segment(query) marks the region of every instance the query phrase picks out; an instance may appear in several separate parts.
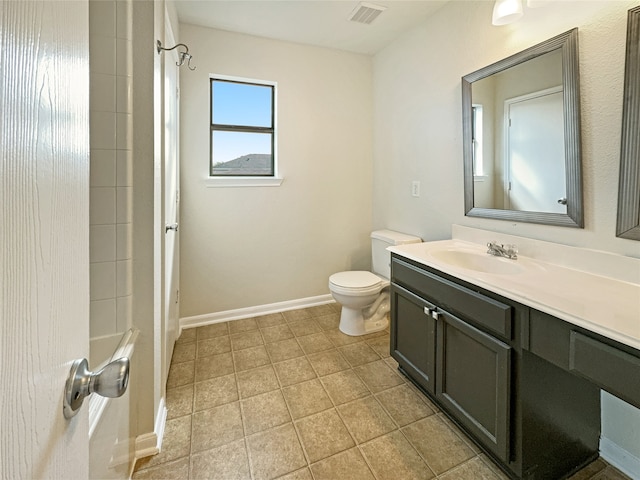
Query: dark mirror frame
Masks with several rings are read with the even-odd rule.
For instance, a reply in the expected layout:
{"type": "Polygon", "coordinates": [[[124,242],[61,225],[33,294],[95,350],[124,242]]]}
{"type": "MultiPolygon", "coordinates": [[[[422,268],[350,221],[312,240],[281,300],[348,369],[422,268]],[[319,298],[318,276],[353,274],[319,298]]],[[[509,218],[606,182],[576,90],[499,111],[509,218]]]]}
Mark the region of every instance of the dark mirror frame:
{"type": "Polygon", "coordinates": [[[533,223],[582,228],[584,224],[582,186],[581,140],[579,88],[578,28],[566,32],[463,77],[462,84],[463,155],[464,161],[464,193],[465,215],[470,216],[533,223]],[[472,86],[473,82],[558,49],[562,49],[564,130],[567,210],[567,214],[482,208],[474,207],[473,153],[472,146],[472,86]]]}
{"type": "Polygon", "coordinates": [[[640,240],[640,6],[628,11],[626,54],[621,148],[616,236],[628,239],[640,240]]]}

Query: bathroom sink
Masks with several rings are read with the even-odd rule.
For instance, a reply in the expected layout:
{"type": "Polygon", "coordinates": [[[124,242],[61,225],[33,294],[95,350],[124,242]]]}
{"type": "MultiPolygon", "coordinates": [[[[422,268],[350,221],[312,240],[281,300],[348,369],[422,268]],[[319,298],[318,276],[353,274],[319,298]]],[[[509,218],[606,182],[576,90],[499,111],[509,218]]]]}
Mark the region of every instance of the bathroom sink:
{"type": "Polygon", "coordinates": [[[512,260],[500,257],[496,257],[485,253],[457,250],[444,249],[432,251],[431,254],[436,260],[446,263],[451,266],[485,273],[496,274],[515,274],[523,271],[523,267],[517,263],[517,260],[512,260]]]}

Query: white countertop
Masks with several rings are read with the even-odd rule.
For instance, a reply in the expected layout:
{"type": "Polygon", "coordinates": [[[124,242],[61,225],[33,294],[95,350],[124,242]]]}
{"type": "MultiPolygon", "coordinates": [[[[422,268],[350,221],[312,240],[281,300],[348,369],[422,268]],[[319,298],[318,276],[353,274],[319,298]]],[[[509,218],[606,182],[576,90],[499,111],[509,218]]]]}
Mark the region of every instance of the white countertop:
{"type": "Polygon", "coordinates": [[[582,271],[519,255],[517,260],[494,257],[497,262],[514,262],[521,268],[519,272],[503,274],[482,272],[453,265],[438,258],[433,252],[451,249],[486,255],[487,246],[455,239],[388,247],[389,251],[441,271],[510,299],[627,345],[640,350],[640,284],[625,281],[582,271]]]}

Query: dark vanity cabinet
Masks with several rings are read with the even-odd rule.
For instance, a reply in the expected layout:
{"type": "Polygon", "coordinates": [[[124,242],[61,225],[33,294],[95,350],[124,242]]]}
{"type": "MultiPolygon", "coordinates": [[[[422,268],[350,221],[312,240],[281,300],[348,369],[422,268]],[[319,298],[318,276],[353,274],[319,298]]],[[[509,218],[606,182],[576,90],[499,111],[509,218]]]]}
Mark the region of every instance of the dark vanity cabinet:
{"type": "Polygon", "coordinates": [[[452,314],[443,311],[437,313],[439,319],[438,344],[438,363],[436,397],[448,411],[455,415],[458,421],[499,458],[506,462],[509,457],[509,418],[511,366],[511,347],[452,314]]]}
{"type": "Polygon", "coordinates": [[[594,383],[529,352],[530,308],[393,253],[392,257],[391,312],[391,355],[398,362],[400,370],[409,378],[513,478],[534,479],[561,479],[597,458],[600,428],[600,390],[594,383]]]}
{"type": "Polygon", "coordinates": [[[396,319],[391,334],[391,355],[402,365],[405,372],[423,389],[434,395],[435,391],[436,345],[436,321],[429,312],[436,307],[422,298],[399,286],[395,285],[391,288],[394,314],[391,316],[396,319]]]}

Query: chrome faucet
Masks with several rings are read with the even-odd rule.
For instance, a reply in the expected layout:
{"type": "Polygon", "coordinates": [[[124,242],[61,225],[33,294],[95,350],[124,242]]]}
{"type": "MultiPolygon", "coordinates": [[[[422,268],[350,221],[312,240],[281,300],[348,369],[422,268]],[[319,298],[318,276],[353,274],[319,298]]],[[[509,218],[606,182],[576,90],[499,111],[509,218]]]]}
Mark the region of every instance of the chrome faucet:
{"type": "Polygon", "coordinates": [[[503,257],[515,260],[517,257],[518,250],[516,245],[507,245],[499,244],[495,241],[492,241],[487,244],[488,249],[487,253],[491,255],[503,257]]]}

